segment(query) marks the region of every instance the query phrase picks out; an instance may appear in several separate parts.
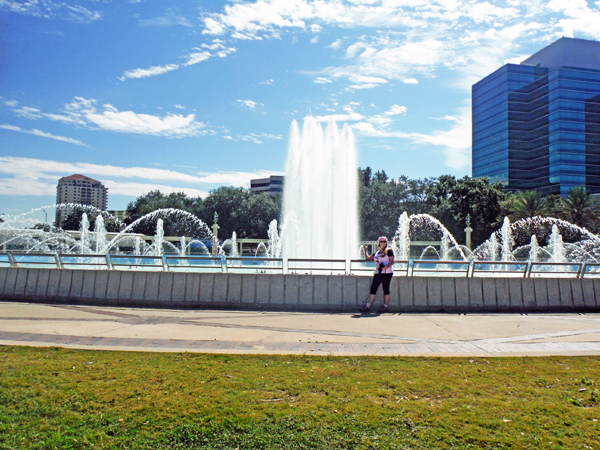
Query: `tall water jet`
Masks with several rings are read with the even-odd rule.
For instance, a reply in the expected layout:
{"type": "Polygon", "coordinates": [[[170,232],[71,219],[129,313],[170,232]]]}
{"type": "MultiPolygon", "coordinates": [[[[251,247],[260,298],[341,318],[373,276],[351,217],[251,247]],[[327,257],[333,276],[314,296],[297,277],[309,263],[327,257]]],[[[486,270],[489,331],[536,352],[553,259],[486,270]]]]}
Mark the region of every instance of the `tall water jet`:
{"type": "Polygon", "coordinates": [[[283,246],[282,252],[286,258],[339,259],[352,259],[359,241],[358,224],[358,190],[357,161],[354,137],[349,126],[345,125],[340,133],[334,121],[330,121],[324,134],[319,122],[313,117],[309,116],[305,118],[301,134],[297,122],[293,122],[291,128],[284,191],[283,218],[295,217],[299,236],[293,237],[294,233],[282,233],[283,246]]]}
{"type": "Polygon", "coordinates": [[[89,232],[89,222],[88,217],[86,213],[83,213],[81,222],[80,227],[80,254],[82,254],[86,253],[86,246],[87,236],[89,232]]]}
{"type": "Polygon", "coordinates": [[[107,244],[106,235],[106,229],[104,223],[104,219],[102,215],[98,215],[96,218],[94,232],[96,244],[95,247],[95,253],[98,254],[104,253],[107,244]]]}
{"type": "Polygon", "coordinates": [[[155,248],[154,253],[155,256],[162,256],[163,254],[164,233],[163,220],[158,218],[157,225],[156,234],[154,240],[154,244],[155,248]]]}
{"type": "Polygon", "coordinates": [[[562,236],[559,231],[558,227],[556,224],[552,226],[552,231],[550,236],[548,245],[551,256],[549,261],[558,263],[565,262],[566,258],[565,259],[566,253],[563,241],[562,236]]]}
{"type": "Polygon", "coordinates": [[[408,260],[410,251],[410,239],[409,235],[410,227],[410,220],[406,211],[400,215],[398,220],[399,224],[394,241],[396,248],[394,248],[397,260],[408,260]]]}
{"type": "Polygon", "coordinates": [[[491,261],[496,261],[497,259],[497,253],[498,245],[496,235],[497,234],[493,233],[488,241],[488,260],[491,261]]]}
{"type": "Polygon", "coordinates": [[[514,244],[514,240],[512,236],[512,232],[509,219],[505,216],[501,230],[502,245],[501,249],[501,253],[502,261],[505,262],[511,261],[513,259],[512,254],[512,248],[514,244]]]}
{"type": "Polygon", "coordinates": [[[450,259],[449,253],[450,249],[450,240],[447,232],[445,231],[444,230],[441,241],[441,246],[439,255],[440,259],[445,261],[450,259]]]}
{"type": "Polygon", "coordinates": [[[279,236],[278,229],[278,224],[276,219],[274,219],[269,223],[268,234],[268,247],[266,250],[266,256],[269,258],[279,258],[281,251],[281,240],[279,236]]]}
{"type": "Polygon", "coordinates": [[[531,262],[537,262],[538,260],[538,253],[540,248],[536,235],[531,235],[530,245],[529,258],[527,259],[531,262]]]}

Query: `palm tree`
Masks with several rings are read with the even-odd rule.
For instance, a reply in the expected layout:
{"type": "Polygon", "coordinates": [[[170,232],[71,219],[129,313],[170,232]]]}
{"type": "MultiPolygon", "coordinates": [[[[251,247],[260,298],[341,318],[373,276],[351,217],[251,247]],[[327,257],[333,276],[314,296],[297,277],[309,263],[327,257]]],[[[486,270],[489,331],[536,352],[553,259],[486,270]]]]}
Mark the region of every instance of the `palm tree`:
{"type": "Polygon", "coordinates": [[[536,216],[543,216],[546,212],[546,200],[541,197],[541,193],[536,190],[531,190],[529,191],[523,191],[518,193],[511,207],[511,215],[513,220],[536,216]]]}
{"type": "Polygon", "coordinates": [[[577,225],[588,228],[594,228],[595,223],[600,219],[600,203],[592,197],[591,193],[587,192],[584,186],[579,186],[570,188],[566,197],[562,199],[561,205],[559,207],[559,217],[577,225]]]}

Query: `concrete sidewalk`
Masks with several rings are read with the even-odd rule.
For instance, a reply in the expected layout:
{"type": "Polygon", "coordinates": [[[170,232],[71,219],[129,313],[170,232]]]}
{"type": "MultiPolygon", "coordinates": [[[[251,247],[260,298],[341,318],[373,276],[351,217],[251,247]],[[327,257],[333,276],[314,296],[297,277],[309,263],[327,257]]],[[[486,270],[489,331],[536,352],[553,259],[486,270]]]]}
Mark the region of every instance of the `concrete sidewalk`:
{"type": "Polygon", "coordinates": [[[537,315],[483,314],[464,315],[436,314],[387,314],[270,312],[147,309],[57,305],[0,302],[0,345],[54,346],[89,349],[141,351],[233,353],[407,356],[498,356],[553,355],[600,355],[600,314],[541,314],[537,315]]]}

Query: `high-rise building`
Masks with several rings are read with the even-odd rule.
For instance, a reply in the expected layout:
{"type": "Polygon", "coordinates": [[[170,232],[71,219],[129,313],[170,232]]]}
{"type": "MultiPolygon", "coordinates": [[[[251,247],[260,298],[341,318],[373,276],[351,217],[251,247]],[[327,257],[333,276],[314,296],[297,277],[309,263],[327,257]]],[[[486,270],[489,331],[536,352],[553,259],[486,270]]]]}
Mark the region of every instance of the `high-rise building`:
{"type": "Polygon", "coordinates": [[[275,195],[279,193],[283,194],[284,176],[271,175],[269,178],[257,179],[251,180],[251,186],[250,190],[253,192],[266,192],[270,195],[275,195]]]}
{"type": "MultiPolygon", "coordinates": [[[[61,178],[58,183],[57,190],[57,198],[56,203],[59,204],[73,203],[92,206],[104,211],[107,209],[108,189],[101,182],[79,174],[75,174],[70,176],[61,178]]],[[[56,213],[56,226],[60,226],[65,217],[61,214],[61,210],[57,208],[56,213]]]]}
{"type": "Polygon", "coordinates": [[[543,194],[554,193],[565,195],[571,187],[584,185],[589,192],[600,193],[600,42],[563,37],[533,55],[519,64],[507,64],[477,83],[472,88],[472,122],[473,129],[472,168],[474,177],[487,177],[493,182],[502,182],[507,190],[540,190],[543,194]]]}

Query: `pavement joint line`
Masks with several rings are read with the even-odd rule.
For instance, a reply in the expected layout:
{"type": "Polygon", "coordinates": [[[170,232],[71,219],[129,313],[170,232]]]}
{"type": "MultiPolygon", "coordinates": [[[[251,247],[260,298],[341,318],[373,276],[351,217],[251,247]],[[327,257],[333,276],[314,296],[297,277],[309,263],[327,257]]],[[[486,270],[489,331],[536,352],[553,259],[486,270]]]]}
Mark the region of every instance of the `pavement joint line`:
{"type": "Polygon", "coordinates": [[[515,342],[529,340],[534,340],[543,339],[551,337],[555,337],[574,336],[582,334],[591,334],[600,333],[600,329],[587,329],[585,330],[579,330],[567,331],[553,332],[537,334],[517,336],[511,337],[495,338],[491,338],[478,340],[474,340],[473,342],[480,343],[509,342],[515,342]]]}

